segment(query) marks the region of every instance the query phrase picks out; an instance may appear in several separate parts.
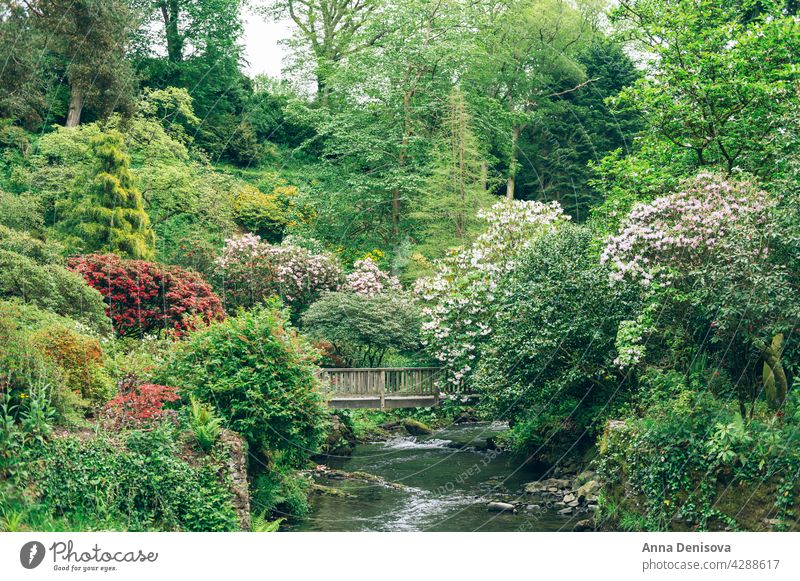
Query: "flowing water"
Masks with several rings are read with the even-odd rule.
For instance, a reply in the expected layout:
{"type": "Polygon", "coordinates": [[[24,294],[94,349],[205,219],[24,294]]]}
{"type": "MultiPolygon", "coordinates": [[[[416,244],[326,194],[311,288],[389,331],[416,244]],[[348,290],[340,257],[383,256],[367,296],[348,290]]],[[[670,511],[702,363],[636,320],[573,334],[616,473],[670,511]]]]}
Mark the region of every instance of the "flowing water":
{"type": "Polygon", "coordinates": [[[320,479],[319,483],[338,488],[353,495],[349,497],[314,495],[310,515],[290,528],[299,531],[548,531],[571,530],[574,521],[557,515],[554,509],[524,509],[515,514],[487,512],[487,503],[494,500],[518,497],[524,483],[539,479],[542,473],[524,466],[506,454],[486,449],[486,439],[507,428],[501,423],[458,424],[438,431],[430,436],[394,438],[388,441],[356,445],[352,457],[330,461],[330,467],[352,472],[360,471],[372,474],[403,486],[395,487],[358,480],[320,479]]]}

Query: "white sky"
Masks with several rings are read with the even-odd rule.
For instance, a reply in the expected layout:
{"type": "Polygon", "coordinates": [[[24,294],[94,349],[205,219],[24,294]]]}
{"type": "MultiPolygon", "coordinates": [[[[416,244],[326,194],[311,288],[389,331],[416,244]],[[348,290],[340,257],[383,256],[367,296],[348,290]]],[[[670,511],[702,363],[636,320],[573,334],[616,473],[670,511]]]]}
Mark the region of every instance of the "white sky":
{"type": "Polygon", "coordinates": [[[260,74],[266,74],[275,78],[280,78],[285,50],[278,42],[291,36],[291,22],[267,22],[265,17],[252,11],[249,7],[243,14],[244,28],[244,42],[246,59],[249,63],[245,70],[251,77],[260,74]]]}

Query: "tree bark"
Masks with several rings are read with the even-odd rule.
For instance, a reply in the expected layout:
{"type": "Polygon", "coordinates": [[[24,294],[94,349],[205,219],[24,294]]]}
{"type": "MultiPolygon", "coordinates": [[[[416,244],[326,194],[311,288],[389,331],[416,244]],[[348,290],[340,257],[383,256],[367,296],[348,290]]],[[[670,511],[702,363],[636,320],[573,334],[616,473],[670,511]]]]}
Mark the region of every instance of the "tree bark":
{"type": "Polygon", "coordinates": [[[83,106],[83,93],[81,89],[73,86],[71,89],[69,107],[65,125],[67,127],[75,127],[79,125],[83,106]]]}
{"type": "Polygon", "coordinates": [[[183,46],[183,41],[178,27],[179,13],[179,9],[178,0],[162,0],[161,7],[162,16],[164,21],[168,55],[169,62],[179,62],[182,60],[183,46]]]}
{"type": "Polygon", "coordinates": [[[520,127],[515,125],[512,129],[511,148],[510,159],[509,163],[507,185],[506,194],[506,198],[510,200],[514,200],[515,190],[515,176],[517,168],[517,159],[516,148],[520,132],[520,127]]]}
{"type": "Polygon", "coordinates": [[[786,375],[781,363],[781,355],[783,340],[783,334],[779,333],[773,337],[771,344],[764,349],[762,355],[764,360],[763,371],[763,379],[765,394],[769,407],[774,410],[778,410],[783,404],[787,395],[788,387],[786,375]]]}

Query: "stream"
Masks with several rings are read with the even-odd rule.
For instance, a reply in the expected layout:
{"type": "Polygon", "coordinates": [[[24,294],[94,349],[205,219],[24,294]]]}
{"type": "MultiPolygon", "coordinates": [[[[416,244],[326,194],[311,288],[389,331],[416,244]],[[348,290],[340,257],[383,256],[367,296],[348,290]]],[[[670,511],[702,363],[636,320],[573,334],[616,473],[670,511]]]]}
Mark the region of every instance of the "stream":
{"type": "Polygon", "coordinates": [[[487,502],[518,497],[524,484],[539,479],[542,473],[521,465],[508,454],[486,449],[486,439],[507,429],[507,425],[497,422],[454,425],[437,431],[429,436],[414,436],[397,437],[384,442],[357,444],[351,457],[333,459],[328,462],[329,467],[351,472],[365,472],[403,486],[396,487],[360,480],[318,477],[316,482],[344,491],[348,496],[312,495],[310,515],[290,526],[292,531],[550,531],[571,530],[575,520],[557,515],[555,509],[522,509],[517,514],[488,512],[487,502]]]}

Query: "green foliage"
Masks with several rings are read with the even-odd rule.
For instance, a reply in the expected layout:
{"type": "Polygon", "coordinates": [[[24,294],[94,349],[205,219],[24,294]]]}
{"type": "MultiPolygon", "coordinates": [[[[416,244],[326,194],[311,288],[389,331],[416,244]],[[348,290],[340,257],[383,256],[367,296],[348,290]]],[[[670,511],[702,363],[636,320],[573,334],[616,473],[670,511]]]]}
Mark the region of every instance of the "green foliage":
{"type": "MultiPolygon", "coordinates": [[[[634,144],[634,138],[641,126],[641,120],[636,113],[612,111],[605,101],[635,81],[639,75],[633,63],[621,46],[609,39],[596,35],[574,55],[576,64],[584,69],[588,83],[574,91],[569,79],[560,82],[560,86],[553,90],[556,95],[540,103],[539,108],[521,134],[519,144],[520,156],[516,187],[517,196],[524,199],[557,200],[575,221],[582,222],[588,218],[592,208],[605,200],[607,195],[593,180],[591,165],[617,149],[629,150],[634,144]]],[[[619,177],[637,181],[631,173],[619,177]]]]}
{"type": "Polygon", "coordinates": [[[474,384],[483,395],[482,402],[497,415],[519,422],[513,429],[514,448],[523,451],[546,445],[553,447],[580,438],[586,429],[593,430],[609,405],[613,407],[626,393],[618,391],[622,378],[614,366],[614,344],[618,323],[632,310],[634,303],[630,293],[608,288],[608,270],[597,263],[591,252],[592,233],[585,227],[565,226],[541,237],[520,258],[515,268],[501,284],[497,294],[501,297],[495,311],[494,332],[482,355],[474,384]]]}
{"type": "Polygon", "coordinates": [[[126,42],[133,20],[126,1],[120,0],[51,0],[32,4],[4,2],[4,17],[0,31],[0,50],[7,55],[10,65],[0,73],[0,85],[4,89],[0,113],[22,121],[30,130],[39,130],[56,121],[73,126],[79,124],[84,112],[93,118],[105,117],[115,110],[130,111],[134,84],[131,63],[126,57],[126,42]]]}
{"type": "Polygon", "coordinates": [[[417,237],[421,242],[415,250],[428,260],[440,258],[451,248],[462,246],[472,241],[480,229],[481,223],[477,216],[477,210],[488,208],[495,199],[489,192],[495,184],[489,184],[488,161],[482,154],[472,127],[472,121],[462,92],[456,88],[449,95],[449,105],[434,144],[433,159],[430,166],[430,176],[418,206],[410,211],[409,216],[419,224],[417,237]]]}
{"type": "MultiPolygon", "coordinates": [[[[88,286],[81,276],[71,272],[59,264],[43,263],[22,254],[2,249],[9,239],[0,240],[0,299],[16,298],[43,309],[50,310],[60,315],[73,318],[102,333],[110,332],[110,322],[105,313],[105,306],[100,294],[88,286]]],[[[27,250],[34,249],[38,251],[44,249],[34,244],[27,250]]],[[[30,252],[35,255],[39,252],[30,252]]]]}
{"type": "Polygon", "coordinates": [[[288,229],[301,223],[310,223],[314,212],[300,201],[300,193],[297,187],[286,185],[277,178],[271,192],[265,193],[251,185],[244,185],[234,194],[233,201],[234,218],[238,224],[246,230],[258,235],[272,243],[280,242],[288,229]]]}
{"type": "Polygon", "coordinates": [[[346,366],[361,367],[379,367],[388,352],[413,355],[421,348],[420,335],[421,322],[419,309],[411,298],[402,293],[390,292],[370,295],[341,291],[326,294],[312,304],[302,318],[302,330],[314,340],[332,343],[335,354],[344,360],[346,366]]]}
{"type": "Polygon", "coordinates": [[[138,113],[144,119],[151,119],[157,121],[163,128],[169,138],[184,144],[190,144],[192,140],[190,133],[194,131],[201,121],[194,113],[193,100],[189,92],[185,89],[174,87],[168,87],[163,89],[157,89],[145,88],[138,105],[138,113]]]}
{"type": "Polygon", "coordinates": [[[168,425],[151,431],[132,431],[114,437],[102,434],[86,438],[71,436],[57,438],[42,446],[30,450],[25,459],[31,466],[31,482],[38,498],[53,513],[101,521],[111,519],[123,523],[127,530],[227,531],[238,530],[238,519],[232,506],[229,477],[220,459],[206,456],[189,460],[182,457],[176,435],[168,425]]]}
{"type": "Polygon", "coordinates": [[[222,428],[222,419],[215,414],[213,407],[202,402],[192,395],[190,396],[189,421],[189,426],[195,437],[199,446],[207,452],[211,449],[218,439],[222,428]]]}
{"type": "Polygon", "coordinates": [[[246,438],[253,453],[268,456],[273,452],[290,464],[299,464],[316,451],[322,440],[325,408],[317,389],[313,363],[317,353],[286,323],[284,314],[272,306],[245,311],[193,334],[162,371],[163,383],[180,386],[203,401],[211,403],[224,418],[226,425],[246,438]]]}
{"type": "Polygon", "coordinates": [[[729,172],[740,169],[771,179],[791,151],[796,151],[796,140],[774,137],[796,118],[796,87],[798,72],[793,60],[800,46],[800,34],[794,17],[785,13],[780,2],[763,4],[763,9],[749,12],[754,3],[681,0],[666,3],[656,0],[623,0],[615,11],[618,26],[642,41],[653,56],[648,74],[623,91],[615,101],[617,110],[637,111],[646,122],[645,143],[662,142],[680,156],[689,153],[693,167],[715,165],[729,172]]]}
{"type": "Polygon", "coordinates": [[[307,479],[282,467],[273,466],[270,470],[259,473],[254,479],[251,488],[251,509],[254,514],[265,514],[280,515],[291,518],[303,517],[309,512],[308,495],[309,483],[307,479]]]}
{"type": "Polygon", "coordinates": [[[95,176],[88,193],[76,192],[64,208],[67,218],[61,227],[70,243],[84,252],[107,251],[116,252],[126,257],[137,259],[148,259],[154,254],[155,237],[148,216],[145,211],[141,194],[134,184],[134,178],[130,170],[130,158],[124,150],[125,139],[118,131],[110,131],[92,138],[90,143],[96,162],[95,176]]]}
{"type": "Polygon", "coordinates": [[[12,194],[0,189],[0,228],[4,229],[21,230],[40,230],[44,226],[43,219],[43,213],[36,198],[28,194],[18,195],[12,194]]]}
{"type": "Polygon", "coordinates": [[[81,423],[88,403],[82,392],[97,402],[107,398],[111,390],[110,382],[97,362],[82,349],[74,349],[76,343],[96,345],[96,340],[61,327],[73,341],[64,348],[64,344],[42,344],[42,331],[31,332],[20,324],[14,317],[18,310],[4,306],[0,311],[0,341],[5,347],[0,353],[0,394],[2,401],[10,406],[8,411],[24,423],[29,422],[42,437],[49,432],[49,423],[53,418],[63,424],[81,423]]]}
{"type": "Polygon", "coordinates": [[[40,264],[48,264],[63,265],[65,261],[63,256],[65,248],[60,244],[51,240],[42,240],[33,236],[27,232],[11,229],[4,226],[0,226],[0,249],[20,254],[29,258],[40,264]]]}
{"type": "Polygon", "coordinates": [[[29,337],[33,345],[61,370],[62,388],[78,394],[92,406],[98,408],[107,402],[114,393],[115,387],[104,366],[104,354],[99,341],[95,338],[81,333],[72,328],[62,325],[55,325],[38,330],[29,337]]]}
{"type": "Polygon", "coordinates": [[[800,457],[797,452],[797,420],[793,417],[796,401],[788,405],[785,420],[761,415],[746,424],[735,408],[704,390],[690,387],[680,374],[643,379],[642,397],[636,400],[638,411],[623,424],[607,429],[599,465],[600,472],[610,489],[618,489],[623,482],[630,487],[629,498],[636,499],[640,506],[618,499],[641,518],[640,530],[669,530],[683,526],[703,530],[726,527],[741,528],[763,527],[763,523],[748,516],[752,511],[764,516],[772,511],[772,503],[790,508],[795,500],[784,489],[775,484],[784,474],[793,474],[800,466],[800,457]],[[763,502],[750,497],[743,503],[755,505],[747,510],[736,496],[752,486],[766,494],[763,502]]]}
{"type": "Polygon", "coordinates": [[[267,520],[265,511],[259,515],[253,515],[252,520],[252,532],[277,532],[281,524],[286,519],[280,518],[273,520],[267,520]]]}

